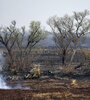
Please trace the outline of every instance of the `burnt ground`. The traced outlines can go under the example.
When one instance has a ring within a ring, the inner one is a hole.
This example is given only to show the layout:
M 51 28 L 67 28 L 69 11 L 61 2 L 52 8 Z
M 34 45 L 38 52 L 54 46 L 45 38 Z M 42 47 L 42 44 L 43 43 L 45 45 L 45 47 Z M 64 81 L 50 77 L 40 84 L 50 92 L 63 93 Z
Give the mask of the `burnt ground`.
M 0 100 L 90 100 L 90 81 L 76 81 L 75 83 L 71 82 L 73 81 L 71 78 L 71 80 L 67 78 L 62 78 L 64 79 L 55 79 L 41 80 L 43 81 L 37 80 L 31 80 L 23 81 L 22 84 L 26 84 L 26 85 L 31 88 L 28 90 L 20 89 L 16 89 L 6 90 L 0 89 Z M 16 83 L 11 81 L 7 83 L 10 83 L 8 84 L 12 83 Z
M 52 52 L 52 54 L 46 54 L 41 55 L 42 59 L 41 58 L 34 62 L 40 63 L 42 64 L 40 67 L 41 71 L 40 78 L 36 79 L 29 79 L 25 80 L 23 76 L 28 74 L 28 72 L 24 73 L 17 73 L 17 75 L 13 75 L 9 73 L 5 72 L 4 73 L 2 72 L 8 86 L 13 86 L 11 87 L 17 86 L 18 83 L 22 85 L 22 87 L 26 87 L 28 88 L 14 89 L 7 89 L 9 90 L 0 89 L 0 100 L 90 100 L 90 61 L 89 63 L 90 59 L 89 58 L 88 65 L 86 61 L 85 65 L 83 62 L 86 60 L 81 58 L 83 58 L 81 54 L 80 58 L 79 56 L 76 56 L 76 58 L 73 64 L 69 66 L 65 67 L 64 67 L 57 63 L 60 62 L 60 57 L 55 55 L 51 55 L 55 53 Z M 82 64 L 81 67 L 76 66 L 80 64 L 81 62 Z M 75 63 L 76 62 L 78 63 Z
M 8 74 L 5 73 L 6 80 L 7 85 L 12 87 L 12 89 L 4 90 L 5 89 L 0 89 L 0 100 L 90 100 L 90 68 L 87 66 L 83 66 L 79 68 L 78 67 L 76 70 L 74 65 L 65 67 L 61 66 L 59 68 L 58 64 L 57 66 L 41 66 L 41 74 L 39 78 L 35 79 L 24 79 L 24 75 L 26 74 L 27 75 L 29 73 L 19 73 L 16 75 Z M 17 84 L 20 84 L 23 88 L 18 89 L 13 89 L 13 87 L 17 86 Z M 10 79 L 6 78 L 8 77 L 8 76 L 13 77 Z M 7 75 L 7 77 L 6 76 Z

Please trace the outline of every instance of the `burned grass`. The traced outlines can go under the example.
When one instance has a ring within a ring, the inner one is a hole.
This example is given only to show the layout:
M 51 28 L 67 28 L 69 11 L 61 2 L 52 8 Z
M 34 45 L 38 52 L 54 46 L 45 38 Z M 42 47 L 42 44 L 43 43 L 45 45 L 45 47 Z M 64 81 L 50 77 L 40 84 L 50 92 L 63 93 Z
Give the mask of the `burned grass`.
M 54 79 L 42 80 L 43 81 L 37 80 L 29 80 L 24 82 L 23 80 L 23 85 L 24 83 L 31 88 L 30 89 L 30 90 L 13 89 L 9 90 L 5 90 L 1 89 L 0 92 L 0 100 L 90 100 L 90 81 L 77 81 L 77 79 L 75 84 L 73 83 L 72 85 L 72 78 L 71 80 L 69 79 L 64 78 L 60 80 L 56 79 Z M 75 85 L 76 84 L 78 85 Z

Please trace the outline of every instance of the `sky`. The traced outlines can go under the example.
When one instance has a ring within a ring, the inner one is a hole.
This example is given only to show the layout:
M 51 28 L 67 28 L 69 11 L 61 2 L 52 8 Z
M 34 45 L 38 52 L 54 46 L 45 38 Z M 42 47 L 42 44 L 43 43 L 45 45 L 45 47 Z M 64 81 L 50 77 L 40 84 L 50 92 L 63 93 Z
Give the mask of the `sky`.
M 28 29 L 29 25 L 32 20 L 36 21 L 40 21 L 43 27 L 43 28 L 48 29 L 49 29 L 49 27 L 46 23 L 49 17 L 56 15 L 61 17 L 65 15 L 65 14 L 72 15 L 74 11 L 85 11 L 83 10 L 88 9 L 90 12 L 90 0 L 0 0 L 0 26 L 2 25 L 7 26 L 11 24 L 9 23 L 13 20 L 16 20 L 17 24 L 17 27 L 26 26 L 26 29 Z

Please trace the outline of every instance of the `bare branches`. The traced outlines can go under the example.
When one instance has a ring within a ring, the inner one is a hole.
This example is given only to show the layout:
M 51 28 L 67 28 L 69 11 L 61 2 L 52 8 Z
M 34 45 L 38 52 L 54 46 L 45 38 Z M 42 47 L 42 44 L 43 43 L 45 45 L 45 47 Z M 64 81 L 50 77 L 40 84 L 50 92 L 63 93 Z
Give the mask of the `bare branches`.
M 45 31 L 42 30 L 40 24 L 40 22 L 36 21 L 38 22 L 32 21 L 30 24 L 30 30 L 28 34 L 29 34 L 27 38 L 27 42 L 25 48 L 26 51 L 28 48 L 29 52 L 30 54 L 31 49 L 41 40 L 43 35 L 44 35 Z
M 9 47 L 8 48 L 11 52 L 11 50 L 17 38 L 18 34 L 18 32 L 16 28 L 16 22 L 14 21 L 12 21 L 12 24 L 8 27 L 4 27 L 6 28 L 2 27 L 0 35 L 0 41 L 5 47 Z
M 89 13 L 86 9 L 84 12 L 74 12 L 73 16 L 70 16 L 66 15 L 63 17 L 56 17 L 56 16 L 49 18 L 48 23 L 48 24 L 51 28 L 53 32 L 54 40 L 56 44 L 57 47 L 61 49 L 63 56 L 63 57 L 67 55 L 68 48 L 69 49 L 76 49 L 80 40 L 81 37 L 87 33 L 90 32 L 90 21 L 88 18 L 87 20 L 87 15 L 88 17 Z M 73 58 L 72 56 L 71 58 Z M 63 60 L 65 60 L 64 58 Z M 74 53 L 75 55 L 75 52 Z
M 89 11 L 85 10 L 84 12 L 74 12 L 74 16 L 73 14 L 75 23 L 75 30 L 76 28 L 75 33 L 76 34 L 78 38 L 85 34 L 85 33 L 90 31 L 90 20 L 88 19 L 87 18 L 88 14 L 89 16 Z
M 3 44 L 7 51 L 10 59 L 9 62 L 10 60 L 10 66 L 14 67 L 17 66 L 17 67 L 19 66 L 23 67 L 25 64 L 23 66 L 24 61 L 23 63 L 24 59 L 26 62 L 26 57 L 28 62 L 26 64 L 29 62 L 30 62 L 31 58 L 30 60 L 30 54 L 33 47 L 41 40 L 43 35 L 44 35 L 45 31 L 42 30 L 40 24 L 40 22 L 36 21 L 38 22 L 33 21 L 30 23 L 30 27 L 29 27 L 30 29 L 28 33 L 25 29 L 25 27 L 23 27 L 20 29 L 16 28 L 16 22 L 14 21 L 12 21 L 10 26 L 8 27 L 4 27 L 0 28 L 0 42 Z M 16 65 L 16 59 L 17 61 L 19 64 L 20 65 Z M 27 65 L 26 66 L 27 68 Z

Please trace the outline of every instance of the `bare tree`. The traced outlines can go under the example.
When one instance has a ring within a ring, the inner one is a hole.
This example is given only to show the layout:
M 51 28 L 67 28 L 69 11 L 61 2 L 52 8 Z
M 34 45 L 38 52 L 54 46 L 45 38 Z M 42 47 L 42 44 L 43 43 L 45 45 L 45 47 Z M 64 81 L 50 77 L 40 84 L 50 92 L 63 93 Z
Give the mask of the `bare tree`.
M 18 65 L 21 67 L 30 67 L 31 65 L 31 60 L 32 60 L 31 56 L 31 52 L 33 48 L 40 40 L 44 38 L 43 36 L 45 32 L 46 33 L 42 28 L 41 30 L 41 25 L 39 21 L 32 21 L 30 24 L 29 28 L 29 32 L 25 31 L 25 27 L 22 27 L 21 30 L 18 35 L 17 42 L 16 44 L 19 52 L 19 56 L 20 55 L 17 60 L 20 60 L 17 62 L 21 63 Z
M 72 63 L 73 59 L 77 49 L 79 42 L 80 41 L 82 36 L 87 35 L 85 34 L 90 33 L 90 19 L 87 18 L 88 14 L 89 16 L 89 11 L 85 10 L 84 12 L 74 12 L 74 16 L 73 14 L 74 20 L 74 27 L 75 25 L 74 30 L 75 38 L 73 42 L 74 46 L 73 51 L 73 53 L 71 57 L 70 64 Z
M 7 51 L 10 59 L 10 63 L 9 61 L 11 67 L 12 65 L 13 67 L 13 56 L 12 51 L 15 43 L 17 39 L 18 33 L 18 29 L 16 27 L 16 22 L 14 21 L 12 21 L 10 26 L 8 27 L 1 27 L 0 30 L 0 42 L 3 44 Z
M 66 15 L 63 17 L 56 17 L 56 16 L 49 18 L 48 22 L 47 22 L 48 24 L 51 28 L 54 36 L 54 40 L 56 44 L 57 48 L 58 47 L 62 54 L 62 64 L 65 65 L 66 63 L 66 58 L 70 50 L 74 51 L 72 53 L 72 54 L 71 58 L 70 63 L 73 61 L 74 55 L 75 55 L 78 44 L 82 36 L 89 32 L 90 30 L 90 21 L 88 18 L 87 20 L 87 15 L 88 17 L 89 13 L 86 9 L 84 12 L 74 12 L 73 16 L 70 16 Z
M 31 56 L 30 54 L 33 47 L 42 39 L 43 39 L 44 32 L 45 33 L 46 33 L 41 27 L 41 25 L 39 21 L 32 21 L 30 24 L 29 31 L 28 33 L 25 29 L 25 27 L 23 27 L 20 29 L 16 28 L 16 22 L 14 21 L 12 21 L 10 26 L 8 27 L 1 27 L 0 30 L 0 41 L 4 46 L 6 49 L 8 53 L 9 57 L 8 61 L 10 68 L 12 68 L 16 69 L 22 67 L 23 69 L 23 66 L 26 67 L 30 67 L 30 62 Z M 28 66 L 27 65 L 28 63 Z

